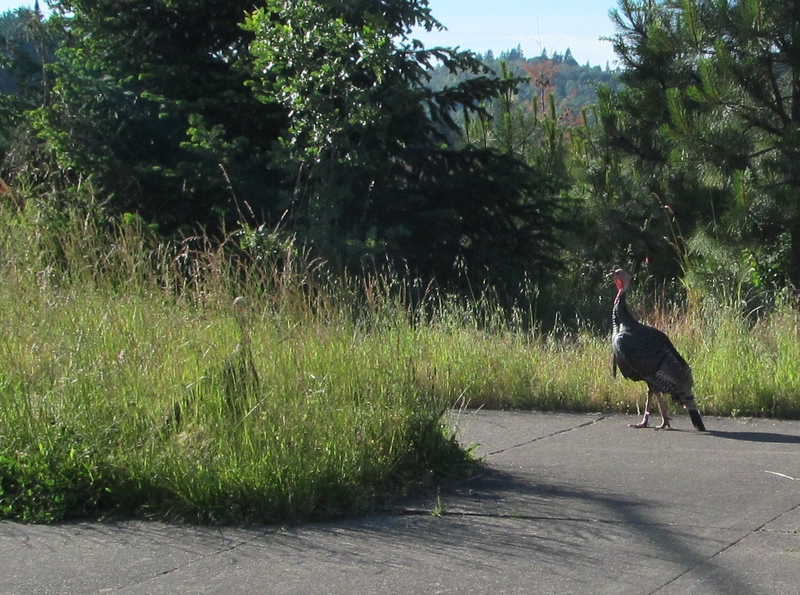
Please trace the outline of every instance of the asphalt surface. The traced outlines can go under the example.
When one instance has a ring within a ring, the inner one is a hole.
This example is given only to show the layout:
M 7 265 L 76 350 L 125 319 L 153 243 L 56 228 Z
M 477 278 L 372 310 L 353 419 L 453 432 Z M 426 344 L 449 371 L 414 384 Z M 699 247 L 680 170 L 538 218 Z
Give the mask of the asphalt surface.
M 707 433 L 694 432 L 686 415 L 673 419 L 673 430 L 631 429 L 632 417 L 618 416 L 498 412 L 461 412 L 456 419 L 462 441 L 475 445 L 486 463 L 484 473 L 389 514 L 343 522 L 292 527 L 218 528 L 179 526 L 142 522 L 61 524 L 53 527 L 0 522 L 0 594 L 225 594 L 229 593 L 300 594 L 566 593 L 699 594 L 797 594 L 800 590 L 800 422 L 706 418 Z

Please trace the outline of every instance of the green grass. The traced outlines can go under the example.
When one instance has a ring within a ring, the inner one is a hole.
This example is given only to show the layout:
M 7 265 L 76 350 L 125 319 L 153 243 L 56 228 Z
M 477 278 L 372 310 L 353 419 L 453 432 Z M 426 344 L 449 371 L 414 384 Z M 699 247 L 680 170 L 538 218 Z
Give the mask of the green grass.
M 695 368 L 696 388 L 701 404 L 707 411 L 721 415 L 762 416 L 798 419 L 800 415 L 800 312 L 786 303 L 750 322 L 731 307 L 721 307 L 710 301 L 695 318 L 693 327 L 681 329 Z
M 757 317 L 748 317 L 735 305 L 709 301 L 688 309 L 671 308 L 654 316 L 644 316 L 645 321 L 665 330 L 693 368 L 698 406 L 705 415 L 800 418 L 800 313 L 788 303 L 779 302 Z M 485 334 L 462 330 L 452 348 L 458 355 L 452 361 L 457 385 L 463 386 L 472 406 L 553 410 L 633 412 L 644 403 L 646 385 L 625 380 L 620 376 L 612 380 L 609 337 L 587 330 L 531 337 L 519 332 Z
M 420 355 L 413 333 L 398 334 L 374 315 L 369 330 L 351 311 L 297 289 L 311 277 L 310 264 L 299 255 L 294 266 L 265 265 L 233 251 L 211 250 L 207 242 L 195 242 L 200 247 L 148 245 L 148 238 L 135 221 L 105 231 L 85 217 L 68 216 L 44 226 L 32 209 L 2 213 L 0 287 L 0 517 L 45 521 L 77 516 L 129 515 L 205 522 L 292 521 L 363 512 L 471 463 L 444 425 L 443 414 L 453 403 L 432 396 L 414 380 Z M 239 290 L 250 293 L 246 325 L 251 342 L 243 350 L 241 332 L 230 302 Z
M 152 297 L 115 297 L 85 292 L 78 296 L 59 292 L 38 303 L 4 300 L 0 312 L 5 324 L 0 351 L 0 465 L 2 513 L 7 516 L 43 520 L 100 512 L 217 522 L 246 519 L 269 521 L 295 520 L 363 511 L 388 496 L 466 459 L 443 429 L 441 418 L 450 403 L 427 395 L 415 381 L 415 363 L 420 357 L 411 335 L 395 337 L 383 332 L 364 333 L 343 321 L 287 325 L 285 317 L 265 310 L 251 320 L 252 357 L 260 383 L 229 382 L 240 332 L 227 309 L 199 308 Z
M 160 243 L 133 218 L 109 227 L 87 214 L 47 217 L 33 205 L 0 211 L 0 436 L 0 517 L 42 522 L 74 517 L 132 516 L 200 522 L 287 522 L 359 514 L 472 467 L 471 456 L 460 449 L 444 414 L 453 407 L 531 408 L 552 410 L 633 412 L 644 397 L 644 385 L 612 378 L 609 338 L 588 330 L 545 334 L 526 331 L 485 298 L 470 304 L 433 294 L 409 307 L 402 282 L 385 275 L 321 282 L 324 269 L 285 238 L 280 253 L 215 246 L 201 238 L 177 244 Z M 734 306 L 709 302 L 684 311 L 673 307 L 656 318 L 694 366 L 699 407 L 704 414 L 800 417 L 798 315 L 789 305 L 778 305 L 756 318 L 746 318 Z M 247 298 L 245 342 L 230 302 L 240 293 Z

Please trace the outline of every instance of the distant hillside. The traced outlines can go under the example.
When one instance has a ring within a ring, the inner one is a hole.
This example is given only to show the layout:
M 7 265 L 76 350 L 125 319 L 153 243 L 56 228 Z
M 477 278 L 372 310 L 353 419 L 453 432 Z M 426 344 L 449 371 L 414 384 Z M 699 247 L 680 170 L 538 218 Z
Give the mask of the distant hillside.
M 619 85 L 613 70 L 588 65 L 582 66 L 573 58 L 569 49 L 562 55 L 555 53 L 550 57 L 546 53 L 534 58 L 526 58 L 519 48 L 505 52 L 496 57 L 490 52 L 478 57 L 498 74 L 501 69 L 501 63 L 505 62 L 510 73 L 516 76 L 529 78 L 528 82 L 520 85 L 518 98 L 521 102 L 531 104 L 536 97 L 538 105 L 543 105 L 550 94 L 553 94 L 560 119 L 566 123 L 576 123 L 583 108 L 596 103 L 596 87 L 601 84 L 614 88 Z M 434 89 L 454 84 L 468 75 L 453 76 L 445 68 L 439 67 L 434 70 L 430 84 Z

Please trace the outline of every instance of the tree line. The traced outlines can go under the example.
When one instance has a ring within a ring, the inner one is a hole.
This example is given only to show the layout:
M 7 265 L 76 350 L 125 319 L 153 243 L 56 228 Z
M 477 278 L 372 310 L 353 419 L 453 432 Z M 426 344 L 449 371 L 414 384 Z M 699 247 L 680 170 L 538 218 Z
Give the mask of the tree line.
M 0 80 L 0 148 L 3 154 L 2 176 L 11 186 L 45 198 L 55 210 L 68 203 L 97 200 L 110 215 L 134 213 L 166 235 L 230 229 L 273 230 L 299 238 L 320 257 L 345 268 L 387 263 L 448 284 L 498 287 L 511 295 L 525 284 L 594 297 L 605 269 L 624 265 L 657 285 L 681 277 L 687 287 L 710 292 L 722 282 L 750 290 L 800 288 L 800 133 L 800 54 L 794 32 L 800 21 L 800 2 L 765 0 L 621 0 L 611 15 L 618 30 L 611 40 L 620 62 L 615 72 L 579 67 L 570 55 L 527 59 L 512 50 L 496 58 L 448 48 L 426 48 L 412 37 L 412 27 L 440 28 L 426 1 L 390 0 L 55 0 L 49 18 L 21 9 L 0 18 L 3 70 Z

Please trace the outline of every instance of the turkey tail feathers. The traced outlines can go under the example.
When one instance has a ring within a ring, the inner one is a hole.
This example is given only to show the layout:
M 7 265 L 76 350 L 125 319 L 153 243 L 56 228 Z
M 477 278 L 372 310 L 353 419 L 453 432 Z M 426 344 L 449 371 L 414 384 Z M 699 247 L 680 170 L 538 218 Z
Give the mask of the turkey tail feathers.
M 689 409 L 688 412 L 692 423 L 695 428 L 699 431 L 706 431 L 703 421 L 699 413 L 696 409 Z
M 696 407 L 694 395 L 690 393 L 684 393 L 682 394 L 674 394 L 673 398 L 682 404 L 687 410 L 693 426 L 699 431 L 706 431 L 706 429 L 702 419 Z

